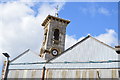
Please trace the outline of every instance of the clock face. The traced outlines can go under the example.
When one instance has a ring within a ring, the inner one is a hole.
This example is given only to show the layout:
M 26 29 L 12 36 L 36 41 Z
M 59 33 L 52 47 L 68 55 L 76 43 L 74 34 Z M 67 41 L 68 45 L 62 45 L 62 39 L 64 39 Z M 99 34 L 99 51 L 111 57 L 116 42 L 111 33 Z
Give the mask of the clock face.
M 52 50 L 52 55 L 54 56 L 58 55 L 58 51 L 55 49 Z

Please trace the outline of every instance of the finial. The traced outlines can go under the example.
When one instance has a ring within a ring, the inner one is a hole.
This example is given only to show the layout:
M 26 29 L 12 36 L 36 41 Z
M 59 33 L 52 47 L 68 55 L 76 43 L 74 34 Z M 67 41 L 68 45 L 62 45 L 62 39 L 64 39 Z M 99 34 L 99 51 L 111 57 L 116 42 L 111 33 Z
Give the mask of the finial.
M 59 5 L 57 5 L 55 9 L 56 9 L 56 11 L 55 16 L 58 17 L 58 15 Z

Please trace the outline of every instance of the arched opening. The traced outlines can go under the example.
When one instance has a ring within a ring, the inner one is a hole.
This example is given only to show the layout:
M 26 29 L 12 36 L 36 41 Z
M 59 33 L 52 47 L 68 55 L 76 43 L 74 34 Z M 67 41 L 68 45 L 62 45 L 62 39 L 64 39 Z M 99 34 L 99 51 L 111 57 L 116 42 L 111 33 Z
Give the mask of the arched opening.
M 55 40 L 59 40 L 59 29 L 55 29 L 54 34 L 54 38 Z

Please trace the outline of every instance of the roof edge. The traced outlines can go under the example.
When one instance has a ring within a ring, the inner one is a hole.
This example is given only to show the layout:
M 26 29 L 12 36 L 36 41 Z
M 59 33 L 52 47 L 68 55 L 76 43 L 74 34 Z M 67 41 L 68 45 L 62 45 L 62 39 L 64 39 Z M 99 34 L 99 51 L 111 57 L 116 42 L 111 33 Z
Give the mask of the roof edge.
M 67 22 L 69 25 L 70 21 L 71 20 L 64 19 L 59 17 L 51 16 L 53 15 L 48 15 L 45 19 L 41 25 L 44 26 L 45 26 L 47 20 L 51 17 L 55 19 L 57 19 Z
M 11 62 L 12 62 L 20 57 L 29 51 L 31 50 L 29 49 L 28 49 L 22 53 L 10 61 Z

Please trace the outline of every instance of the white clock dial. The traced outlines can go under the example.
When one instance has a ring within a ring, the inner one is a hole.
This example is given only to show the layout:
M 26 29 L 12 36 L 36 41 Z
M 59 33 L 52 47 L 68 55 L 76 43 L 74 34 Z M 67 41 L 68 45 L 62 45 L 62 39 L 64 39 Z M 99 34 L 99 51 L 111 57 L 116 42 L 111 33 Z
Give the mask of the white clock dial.
M 58 53 L 58 51 L 54 49 L 53 51 L 52 49 L 52 53 L 55 57 Z

